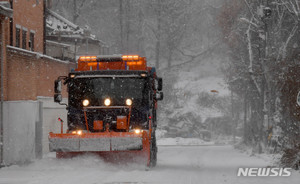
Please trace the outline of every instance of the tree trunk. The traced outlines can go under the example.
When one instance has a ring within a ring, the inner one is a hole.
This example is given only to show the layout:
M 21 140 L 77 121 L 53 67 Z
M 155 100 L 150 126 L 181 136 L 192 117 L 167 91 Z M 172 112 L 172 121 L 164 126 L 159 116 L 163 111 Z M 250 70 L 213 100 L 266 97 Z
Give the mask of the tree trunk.
M 157 70 L 159 70 L 160 56 L 160 48 L 161 26 L 161 0 L 158 0 L 158 4 L 157 8 L 158 12 L 157 19 L 157 38 L 156 47 L 156 51 L 155 55 L 156 53 L 155 60 L 156 58 L 156 63 L 155 65 Z
M 130 7 L 131 9 L 130 2 L 131 4 L 130 0 L 127 0 L 126 3 L 126 54 L 130 54 L 130 49 L 131 47 L 129 39 L 130 41 Z
M 119 12 L 120 28 L 120 52 L 122 55 L 124 51 L 123 40 L 123 1 L 121 0 L 119 0 L 119 6 L 120 4 L 119 8 Z
M 247 144 L 248 144 L 247 129 L 248 131 L 247 120 L 247 93 L 245 89 L 244 98 L 244 125 L 243 129 L 244 127 L 243 131 L 244 129 L 243 135 L 244 133 L 243 137 L 244 135 L 244 143 Z
M 73 17 L 73 23 L 76 24 L 78 17 L 79 17 L 78 12 L 77 0 L 73 0 L 73 12 L 74 10 Z

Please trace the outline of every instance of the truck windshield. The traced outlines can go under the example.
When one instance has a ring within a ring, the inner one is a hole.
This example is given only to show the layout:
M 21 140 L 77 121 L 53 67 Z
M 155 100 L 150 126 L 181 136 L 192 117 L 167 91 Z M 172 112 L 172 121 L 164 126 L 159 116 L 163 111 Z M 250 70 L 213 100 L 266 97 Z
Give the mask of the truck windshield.
M 82 100 L 87 99 L 90 101 L 90 106 L 103 106 L 104 99 L 110 98 L 113 106 L 125 105 L 125 100 L 129 98 L 133 100 L 133 105 L 136 106 L 143 104 L 141 103 L 146 103 L 148 95 L 147 82 L 146 78 L 128 78 L 116 77 L 114 78 L 110 77 L 108 78 L 80 78 L 71 80 L 69 84 L 69 105 L 74 107 L 78 107 L 82 105 Z

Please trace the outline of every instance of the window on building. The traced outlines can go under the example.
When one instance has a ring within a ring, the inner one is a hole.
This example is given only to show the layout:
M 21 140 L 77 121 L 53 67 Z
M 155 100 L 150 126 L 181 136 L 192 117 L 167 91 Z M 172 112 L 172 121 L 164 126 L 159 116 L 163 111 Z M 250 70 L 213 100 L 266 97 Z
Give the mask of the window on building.
M 34 51 L 34 38 L 35 34 L 32 32 L 30 32 L 30 38 L 29 43 L 29 47 L 31 51 Z
M 27 31 L 26 30 L 22 30 L 22 48 L 25 49 L 26 49 L 26 45 L 27 43 L 26 39 Z
M 9 27 L 10 35 L 10 45 L 13 46 L 13 19 L 12 18 L 9 19 L 10 21 L 9 20 L 10 24 L 10 29 Z
M 18 28 L 16 28 L 16 45 L 14 46 L 19 47 L 20 47 L 20 29 Z

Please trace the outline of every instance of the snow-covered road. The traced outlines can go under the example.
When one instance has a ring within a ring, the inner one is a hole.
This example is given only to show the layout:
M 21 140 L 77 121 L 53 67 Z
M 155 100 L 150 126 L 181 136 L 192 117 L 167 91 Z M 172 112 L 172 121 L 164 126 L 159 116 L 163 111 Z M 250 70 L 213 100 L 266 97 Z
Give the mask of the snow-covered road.
M 293 172 L 291 177 L 237 177 L 237 169 L 240 167 L 265 167 L 271 164 L 266 160 L 256 157 L 251 157 L 232 148 L 232 146 L 159 146 L 158 163 L 157 167 L 149 171 L 145 171 L 144 166 L 136 164 L 120 165 L 112 164 L 103 162 L 100 158 L 93 156 L 82 156 L 71 159 L 59 160 L 55 159 L 53 154 L 41 160 L 38 160 L 26 166 L 12 166 L 0 169 L 0 184 L 77 184 L 120 183 L 184 183 L 190 183 L 217 184 L 221 183 L 238 184 L 246 183 L 265 184 L 287 183 L 292 184 L 300 182 L 300 172 Z

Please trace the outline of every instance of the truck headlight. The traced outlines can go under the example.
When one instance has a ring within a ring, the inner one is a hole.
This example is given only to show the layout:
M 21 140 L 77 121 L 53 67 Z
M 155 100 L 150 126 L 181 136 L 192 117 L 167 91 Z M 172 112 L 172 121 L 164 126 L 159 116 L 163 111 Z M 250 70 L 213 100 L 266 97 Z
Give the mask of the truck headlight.
M 132 100 L 130 99 L 126 99 L 126 105 L 131 106 L 132 104 Z
M 140 129 L 135 129 L 134 132 L 137 134 L 139 134 L 143 131 Z
M 85 100 L 84 99 L 82 103 L 83 105 L 84 106 L 88 106 L 90 102 L 88 101 L 90 100 L 86 99 Z
M 82 135 L 83 131 L 82 130 L 78 130 L 76 131 L 72 131 L 72 134 Z
M 82 133 L 82 130 L 78 130 L 77 133 L 78 135 L 82 135 L 83 131 Z
M 107 97 L 104 101 L 104 105 L 107 106 L 109 106 L 111 104 L 111 100 L 108 98 Z

